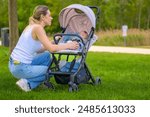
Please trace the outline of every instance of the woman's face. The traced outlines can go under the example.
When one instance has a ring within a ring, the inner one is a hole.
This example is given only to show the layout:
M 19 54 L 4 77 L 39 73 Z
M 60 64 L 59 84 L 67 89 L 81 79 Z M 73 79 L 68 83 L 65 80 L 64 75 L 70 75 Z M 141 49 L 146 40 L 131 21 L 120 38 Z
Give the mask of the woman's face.
M 49 10 L 48 10 L 46 15 L 43 17 L 43 22 L 44 20 L 45 25 L 49 25 L 50 27 L 53 17 L 52 19 L 51 14 Z

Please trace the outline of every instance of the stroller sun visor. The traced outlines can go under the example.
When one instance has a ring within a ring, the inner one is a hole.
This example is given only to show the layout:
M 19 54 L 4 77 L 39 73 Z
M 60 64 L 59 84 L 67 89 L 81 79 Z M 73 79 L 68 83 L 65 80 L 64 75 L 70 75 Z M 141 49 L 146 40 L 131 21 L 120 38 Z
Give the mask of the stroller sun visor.
M 61 10 L 60 14 L 59 15 L 59 19 L 60 25 L 62 28 L 66 28 L 68 31 L 69 32 L 74 32 L 87 31 L 88 34 L 93 26 L 95 29 L 96 24 L 96 20 L 95 15 L 92 9 L 87 6 L 85 6 L 78 4 L 74 4 L 72 5 L 71 5 Z

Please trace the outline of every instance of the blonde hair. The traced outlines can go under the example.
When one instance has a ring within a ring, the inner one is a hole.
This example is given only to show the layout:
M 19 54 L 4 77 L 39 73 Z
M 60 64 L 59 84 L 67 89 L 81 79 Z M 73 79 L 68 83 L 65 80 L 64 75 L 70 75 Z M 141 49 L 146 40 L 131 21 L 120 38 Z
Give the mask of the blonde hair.
M 35 7 L 32 15 L 29 19 L 29 23 L 31 24 L 32 23 L 39 23 L 41 16 L 42 15 L 46 16 L 45 15 L 47 14 L 48 8 L 46 5 L 39 5 Z

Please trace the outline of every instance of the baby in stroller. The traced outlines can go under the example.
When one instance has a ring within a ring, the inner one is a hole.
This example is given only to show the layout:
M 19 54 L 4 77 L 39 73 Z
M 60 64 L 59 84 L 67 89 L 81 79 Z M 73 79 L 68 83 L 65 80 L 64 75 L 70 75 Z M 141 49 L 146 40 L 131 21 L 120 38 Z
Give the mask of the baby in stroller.
M 68 43 L 72 41 L 77 41 L 79 44 L 79 48 L 76 50 L 71 50 L 74 51 L 82 51 L 83 47 L 84 47 L 83 43 L 82 43 L 80 38 L 75 36 L 65 36 L 60 43 L 60 44 L 63 43 Z M 71 62 L 64 61 L 60 61 L 59 68 L 60 66 L 60 71 L 65 72 L 69 72 L 69 69 L 71 65 Z M 86 43 L 88 36 L 88 32 L 87 34 L 86 30 L 82 30 L 84 31 L 80 31 L 79 33 L 76 33 L 82 38 L 84 43 Z M 80 64 L 80 59 L 76 60 L 76 61 L 73 68 L 72 68 L 71 72 L 76 72 Z
M 64 43 L 68 43 L 72 41 L 77 41 L 79 44 L 79 48 L 76 50 L 81 51 L 84 45 L 82 43 L 80 38 L 75 36 L 64 36 L 64 37 L 59 43 L 59 44 Z M 83 40 L 84 43 L 86 43 L 88 36 L 88 34 L 86 30 L 82 30 L 84 31 L 80 31 L 79 33 L 74 33 L 80 36 Z

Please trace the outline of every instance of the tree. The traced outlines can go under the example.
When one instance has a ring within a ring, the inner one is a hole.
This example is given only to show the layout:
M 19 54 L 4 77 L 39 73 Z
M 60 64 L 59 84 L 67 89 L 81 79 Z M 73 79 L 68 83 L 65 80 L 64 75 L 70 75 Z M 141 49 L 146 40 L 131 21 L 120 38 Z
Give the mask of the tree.
M 0 17 L 1 15 L 0 20 L 0 28 L 7 27 L 8 27 L 8 0 L 0 0 L 0 6 L 1 4 L 0 11 Z
M 138 6 L 137 4 L 138 8 L 139 11 L 138 12 L 138 29 L 142 28 L 141 27 L 141 20 L 142 12 L 143 0 L 138 0 L 137 2 Z
M 18 40 L 18 24 L 17 9 L 17 1 L 15 0 L 8 0 L 8 7 L 9 21 L 9 36 L 10 44 L 9 42 L 10 51 L 11 53 L 14 48 Z

